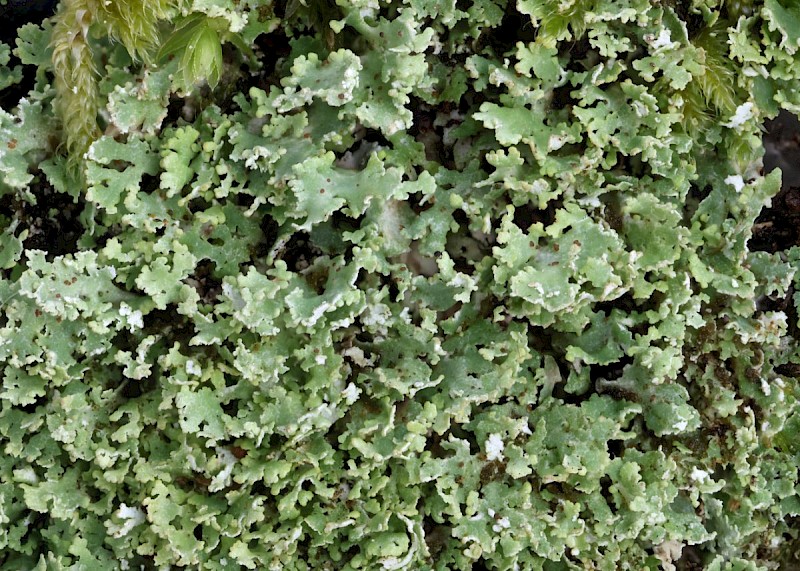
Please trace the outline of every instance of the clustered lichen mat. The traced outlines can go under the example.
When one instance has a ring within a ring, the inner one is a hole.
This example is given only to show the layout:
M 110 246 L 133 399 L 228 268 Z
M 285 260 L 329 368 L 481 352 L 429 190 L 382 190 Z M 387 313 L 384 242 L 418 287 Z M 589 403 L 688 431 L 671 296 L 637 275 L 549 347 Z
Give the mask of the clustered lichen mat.
M 0 452 L 0 565 L 1 569 L 544 570 L 778 570 L 800 560 L 800 527 L 797 282 L 800 247 L 755 252 L 747 246 L 755 220 L 781 187 L 781 172 L 762 169 L 761 126 L 780 112 L 800 113 L 800 5 L 797 1 L 565 0 L 228 0 L 138 1 L 62 0 L 54 16 L 19 27 L 15 41 L 0 45 Z

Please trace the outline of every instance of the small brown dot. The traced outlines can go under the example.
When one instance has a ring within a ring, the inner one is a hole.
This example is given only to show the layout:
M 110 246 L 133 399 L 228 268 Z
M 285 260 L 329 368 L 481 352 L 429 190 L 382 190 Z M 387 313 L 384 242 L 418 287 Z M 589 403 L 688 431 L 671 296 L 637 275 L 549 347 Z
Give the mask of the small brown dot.
M 36 318 L 41 317 L 42 313 L 39 309 L 36 309 L 35 312 L 35 316 L 38 317 Z
M 63 281 L 64 285 L 71 285 L 72 282 L 69 280 L 65 280 Z
M 558 243 L 554 243 L 553 245 L 553 249 L 556 253 L 557 252 L 560 250 L 560 245 Z
M 71 282 L 72 283 L 78 282 L 77 281 L 77 277 L 72 277 Z
M 345 99 L 345 95 L 341 93 L 339 95 L 338 93 L 338 98 L 341 100 Z
M 61 299 L 61 294 L 57 293 L 55 295 L 56 300 L 57 299 Z
M 10 150 L 12 150 L 16 148 L 17 144 L 17 140 L 15 139 L 11 139 L 8 143 L 7 145 Z
M 326 193 L 325 192 L 325 189 L 320 189 L 319 193 L 322 194 Z

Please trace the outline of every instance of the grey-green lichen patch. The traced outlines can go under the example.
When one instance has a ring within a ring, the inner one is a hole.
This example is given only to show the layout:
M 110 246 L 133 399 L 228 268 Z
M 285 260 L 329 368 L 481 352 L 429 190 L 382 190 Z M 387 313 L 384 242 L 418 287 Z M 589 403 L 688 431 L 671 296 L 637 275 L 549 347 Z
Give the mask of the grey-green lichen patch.
M 139 61 L 100 19 L 79 30 L 96 60 L 96 96 L 73 123 L 98 127 L 73 169 L 63 158 L 64 122 L 52 112 L 67 80 L 51 87 L 50 44 L 81 3 L 71 0 L 54 20 L 21 28 L 15 45 L 0 45 L 0 87 L 30 90 L 0 112 L 0 567 L 11 569 L 448 569 L 674 569 L 696 564 L 717 571 L 780 569 L 799 558 L 797 323 L 799 248 L 755 252 L 749 247 L 754 221 L 780 189 L 780 172 L 762 173 L 761 124 L 782 110 L 799 111 L 798 6 L 790 2 L 505 1 L 198 1 L 163 3 L 163 26 L 135 37 L 173 30 L 164 59 Z M 78 223 L 84 235 L 67 244 L 61 229 Z M 53 196 L 66 197 L 74 209 L 47 208 Z

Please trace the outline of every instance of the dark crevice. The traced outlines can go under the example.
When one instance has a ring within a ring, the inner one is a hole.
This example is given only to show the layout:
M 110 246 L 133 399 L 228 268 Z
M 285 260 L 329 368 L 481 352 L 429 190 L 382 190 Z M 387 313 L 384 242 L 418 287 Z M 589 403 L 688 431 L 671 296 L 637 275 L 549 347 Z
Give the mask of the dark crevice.
M 533 203 L 528 203 L 515 207 L 513 219 L 514 223 L 522 230 L 527 232 L 531 225 L 537 223 L 541 223 L 544 227 L 548 227 L 555 222 L 556 215 L 562 205 L 562 201 L 558 200 L 553 200 L 549 202 L 544 210 L 537 208 Z
M 233 200 L 236 206 L 246 209 L 252 206 L 256 199 L 251 195 L 240 191 L 234 195 Z
M 688 545 L 690 546 L 684 546 L 680 558 L 675 562 L 676 571 L 702 571 L 706 568 L 703 562 L 703 557 L 699 547 Z
M 424 196 L 418 193 L 408 195 L 407 203 L 413 212 L 418 215 L 428 210 L 434 206 L 435 202 L 435 197 L 426 195 Z
M 154 390 L 157 386 L 157 379 L 160 375 L 158 366 L 156 366 L 153 372 L 146 378 L 137 380 L 125 378 L 120 386 L 118 395 L 127 400 L 140 397 Z
M 204 494 L 208 493 L 208 487 L 211 483 L 211 479 L 199 474 L 192 474 L 185 476 L 177 476 L 174 481 L 176 485 L 185 491 L 192 491 L 198 493 Z
M 614 362 L 604 365 L 595 364 L 590 367 L 590 378 L 593 386 L 600 380 L 608 381 L 613 381 L 621 378 L 624 372 L 624 368 L 628 365 L 632 364 L 633 358 L 626 355 Z
M 567 59 L 571 62 L 579 62 L 587 57 L 590 51 L 594 51 L 590 42 L 588 36 L 584 35 L 580 38 L 569 43 L 565 41 L 559 43 L 559 57 Z M 583 69 L 579 69 L 576 71 L 584 71 Z
M 576 102 L 576 100 L 572 98 L 571 93 L 576 88 L 570 82 L 553 89 L 550 101 L 550 107 L 554 110 L 570 109 Z
M 690 186 L 683 208 L 682 222 L 684 226 L 689 227 L 691 226 L 692 220 L 703 200 L 708 197 L 712 189 L 710 185 L 706 185 L 701 188 L 693 183 Z
M 193 322 L 185 316 L 178 313 L 176 305 L 170 305 L 165 309 L 155 309 L 144 315 L 143 320 L 144 324 L 143 331 L 144 335 L 165 335 L 174 341 L 180 341 L 182 345 L 188 346 L 190 339 L 196 335 L 195 327 Z
M 274 245 L 279 235 L 280 227 L 273 217 L 268 214 L 264 214 L 261 221 L 260 226 L 263 236 L 263 240 L 259 243 L 258 250 L 265 256 Z
M 496 55 L 504 55 L 515 49 L 517 42 L 522 42 L 526 44 L 535 40 L 536 32 L 535 27 L 531 25 L 530 17 L 519 12 L 513 3 L 510 3 L 502 20 L 499 26 L 493 28 L 484 32 L 480 43 L 491 47 Z
M 800 243 L 800 122 L 797 117 L 787 111 L 782 111 L 776 118 L 765 123 L 765 133 L 763 138 L 765 153 L 763 161 L 765 175 L 779 167 L 782 173 L 782 188 L 771 202 L 771 206 L 763 210 L 755 222 L 753 229 L 753 234 L 748 243 L 748 248 L 752 251 L 762 251 L 773 253 L 786 250 Z
M 684 21 L 687 28 L 689 39 L 694 39 L 705 27 L 705 21 L 701 13 L 693 7 L 692 3 L 684 0 L 669 1 L 669 5 L 677 17 Z
M 184 281 L 192 286 L 197 292 L 202 302 L 210 304 L 216 303 L 218 297 L 222 291 L 222 282 L 216 271 L 216 263 L 210 260 L 204 259 L 197 264 L 193 273 Z
M 425 516 L 422 525 L 425 541 L 431 556 L 435 560 L 439 554 L 446 546 L 452 537 L 452 528 L 444 524 L 437 523 L 431 516 Z
M 205 199 L 201 197 L 196 197 L 189 201 L 186 206 L 187 210 L 191 213 L 200 212 L 206 211 L 207 209 L 211 208 L 212 204 Z
M 80 199 L 76 202 L 74 198 L 64 193 L 56 192 L 40 173 L 31 185 L 31 191 L 36 199 L 36 205 L 11 195 L 6 195 L 0 202 L 0 211 L 11 212 L 20 222 L 17 235 L 27 228 L 28 234 L 23 243 L 24 250 L 38 249 L 46 252 L 46 258 L 50 263 L 55 257 L 74 253 L 79 250 L 78 241 L 84 233 L 84 229 L 79 218 L 85 207 L 85 202 Z
M 600 493 L 605 500 L 612 514 L 617 514 L 617 508 L 616 503 L 613 499 L 613 496 L 610 490 L 612 483 L 613 483 L 611 479 L 608 475 L 604 475 L 600 480 Z M 616 456 L 612 453 L 612 457 L 621 457 L 621 454 Z M 610 443 L 609 441 L 609 448 L 611 448 Z
M 290 239 L 282 250 L 278 257 L 286 263 L 289 270 L 295 272 L 299 272 L 308 268 L 318 256 L 322 254 L 321 250 L 314 245 L 307 232 L 296 232 Z
M 287 57 L 291 52 L 291 46 L 287 37 L 282 28 L 278 29 L 268 34 L 262 34 L 257 37 L 255 41 L 255 52 L 260 55 L 260 61 L 262 66 L 261 75 L 265 80 L 274 74 L 278 61 Z M 262 88 L 269 85 L 265 83 Z
M 4 22 L 0 30 L 0 42 L 7 44 L 13 49 L 7 67 L 13 69 L 21 64 L 19 58 L 13 53 L 19 28 L 29 23 L 40 24 L 44 19 L 53 15 L 58 4 L 57 0 L 7 0 L 0 8 L 0 21 Z M 22 78 L 20 82 L 10 86 L 0 92 L 0 108 L 9 111 L 18 105 L 20 99 L 24 97 L 34 88 L 37 69 L 31 65 L 24 65 L 22 69 Z
M 239 411 L 240 401 L 236 399 L 234 399 L 226 403 L 221 404 L 221 407 L 224 413 L 231 417 L 235 418 L 238 414 Z

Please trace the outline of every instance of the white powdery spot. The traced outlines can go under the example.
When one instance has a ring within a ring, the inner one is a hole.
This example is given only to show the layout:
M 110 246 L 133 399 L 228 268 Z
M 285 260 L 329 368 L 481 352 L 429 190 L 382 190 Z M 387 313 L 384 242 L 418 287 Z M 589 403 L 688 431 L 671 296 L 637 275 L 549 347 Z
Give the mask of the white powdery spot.
M 763 331 L 768 334 L 774 336 L 780 336 L 784 335 L 787 327 L 787 315 L 783 312 L 770 312 L 759 317 L 759 323 Z
M 470 282 L 464 274 L 456 273 L 446 284 L 447 286 L 456 288 L 460 288 L 465 287 L 471 285 Z
M 122 302 L 119 309 L 120 315 L 127 318 L 128 325 L 133 329 L 139 329 L 143 328 L 143 313 L 139 310 L 133 310 L 129 305 L 124 302 Z
M 746 122 L 753 117 L 753 102 L 747 102 L 738 106 L 734 114 L 728 123 L 722 124 L 725 126 L 731 128 L 737 128 L 741 126 Z
M 311 316 L 307 319 L 303 321 L 303 324 L 308 327 L 313 327 L 319 320 L 326 311 L 332 307 L 330 303 L 326 302 L 323 302 L 313 310 Z
M 540 194 L 546 192 L 550 190 L 550 186 L 548 182 L 544 179 L 537 179 L 531 183 L 530 189 L 532 193 Z
M 199 376 L 202 372 L 202 370 L 199 365 L 198 365 L 191 359 L 186 360 L 186 370 L 187 374 Z
M 504 442 L 499 434 L 493 433 L 488 438 L 485 444 L 487 459 L 491 461 L 502 461 L 504 457 Z
M 392 135 L 406 128 L 406 123 L 401 119 L 396 119 L 390 123 L 386 127 L 386 135 Z
M 214 476 L 209 486 L 209 491 L 219 491 L 229 484 L 231 475 L 237 460 L 233 453 L 226 448 L 216 447 L 215 450 L 218 460 L 223 466 L 222 470 Z
M 137 310 L 132 312 L 128 321 L 129 325 L 130 325 L 134 328 L 140 329 L 143 328 L 143 315 L 141 311 Z
M 247 24 L 248 18 L 248 14 L 245 12 L 240 13 L 222 8 L 222 7 L 210 5 L 206 7 L 204 10 L 209 17 L 220 18 L 226 19 L 229 23 L 229 28 L 230 32 L 237 33 L 242 31 Z
M 548 140 L 548 150 L 553 151 L 558 150 L 563 147 L 566 142 L 566 136 L 561 135 L 551 134 Z
M 342 87 L 344 94 L 348 99 L 352 99 L 352 93 L 354 89 L 358 86 L 359 80 L 359 74 L 357 69 L 351 68 L 347 68 L 343 75 Z
M 632 106 L 635 112 L 638 117 L 645 117 L 650 113 L 646 105 L 640 101 L 635 100 L 632 102 Z
M 232 285 L 228 283 L 223 283 L 222 288 L 224 295 L 230 299 L 233 307 L 235 311 L 240 311 L 246 306 L 246 302 L 238 290 L 234 289 Z
M 677 432 L 683 432 L 688 426 L 688 421 L 686 420 L 680 420 L 673 425 L 673 429 Z
M 327 534 L 331 533 L 334 530 L 350 526 L 351 524 L 356 523 L 356 519 L 349 518 L 338 522 L 331 522 L 325 525 L 324 532 Z
M 368 367 L 373 365 L 372 359 L 367 359 L 364 352 L 361 348 L 353 346 L 355 347 L 350 347 L 342 351 L 342 356 L 350 359 L 354 363 L 360 367 Z
M 724 179 L 725 183 L 730 185 L 734 187 L 737 192 L 741 191 L 744 187 L 745 183 L 741 175 L 731 175 Z
M 699 483 L 702 483 L 709 480 L 709 474 L 705 471 L 694 467 L 690 475 L 691 479 Z
M 671 34 L 669 30 L 665 28 L 661 30 L 658 37 L 653 39 L 649 42 L 651 47 L 655 50 L 663 48 L 672 47 L 678 43 L 671 41 Z
M 362 323 L 365 327 L 374 331 L 384 336 L 387 334 L 390 323 L 391 315 L 391 311 L 389 307 L 383 304 L 376 304 L 368 307 L 364 314 L 361 316 Z
M 492 527 L 493 531 L 498 532 L 503 531 L 501 530 L 510 528 L 510 522 L 507 517 L 502 517 L 496 520 L 496 523 Z
M 113 537 L 122 537 L 128 534 L 136 526 L 144 522 L 145 520 L 145 514 L 141 509 L 134 507 L 128 507 L 126 504 L 122 503 L 116 513 L 118 517 L 124 520 L 123 525 L 118 527 L 115 531 L 112 532 Z
M 419 542 L 418 535 L 414 531 L 414 524 L 411 519 L 399 513 L 398 518 L 402 520 L 406 525 L 408 534 L 412 539 L 412 544 L 404 557 L 400 558 L 394 556 L 383 558 L 381 562 L 383 570 L 394 571 L 408 568 L 415 555 L 419 549 Z
M 351 383 L 342 391 L 342 396 L 344 397 L 346 404 L 350 405 L 357 401 L 359 397 L 361 391 L 355 384 Z
M 662 562 L 662 571 L 675 571 L 676 567 L 673 563 L 681 558 L 682 552 L 684 546 L 681 542 L 674 540 L 668 540 L 654 546 L 654 555 Z

